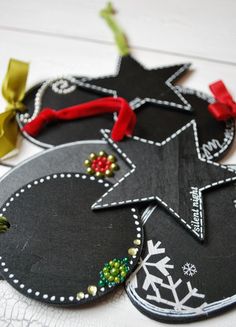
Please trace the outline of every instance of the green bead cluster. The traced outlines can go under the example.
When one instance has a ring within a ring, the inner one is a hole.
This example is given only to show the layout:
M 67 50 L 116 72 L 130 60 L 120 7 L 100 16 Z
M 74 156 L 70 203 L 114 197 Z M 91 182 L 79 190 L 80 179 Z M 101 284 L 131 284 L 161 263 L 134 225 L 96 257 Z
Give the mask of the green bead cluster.
M 100 279 L 98 284 L 100 287 L 109 286 L 114 286 L 117 284 L 122 283 L 125 279 L 129 271 L 129 267 L 128 265 L 129 259 L 126 257 L 122 259 L 114 259 L 105 264 L 104 267 L 100 273 Z

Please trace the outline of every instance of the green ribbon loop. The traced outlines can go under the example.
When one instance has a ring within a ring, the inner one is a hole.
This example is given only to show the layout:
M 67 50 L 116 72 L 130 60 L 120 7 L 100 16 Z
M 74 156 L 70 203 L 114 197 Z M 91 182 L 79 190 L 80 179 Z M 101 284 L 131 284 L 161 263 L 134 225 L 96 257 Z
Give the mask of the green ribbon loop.
M 16 146 L 18 131 L 18 126 L 16 120 L 16 111 L 22 112 L 26 109 L 22 102 L 24 98 L 29 67 L 29 64 L 24 62 L 13 59 L 10 59 L 7 72 L 3 82 L 2 89 L 2 94 L 6 101 L 7 101 L 7 105 L 4 112 L 0 114 L 0 157 L 4 156 L 15 148 Z
M 127 39 L 124 33 L 118 24 L 114 19 L 113 16 L 115 12 L 113 9 L 112 5 L 110 2 L 106 5 L 108 6 L 100 12 L 101 16 L 104 18 L 108 25 L 111 29 L 113 31 L 116 44 L 119 50 L 120 55 L 123 56 L 128 55 L 130 52 L 129 45 L 128 47 Z

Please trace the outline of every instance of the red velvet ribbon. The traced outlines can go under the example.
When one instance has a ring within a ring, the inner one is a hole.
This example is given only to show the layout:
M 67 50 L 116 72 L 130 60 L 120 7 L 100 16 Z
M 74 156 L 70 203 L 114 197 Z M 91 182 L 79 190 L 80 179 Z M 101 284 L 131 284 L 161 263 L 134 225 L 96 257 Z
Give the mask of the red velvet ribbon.
M 37 136 L 45 126 L 47 124 L 54 121 L 61 120 L 75 120 L 75 119 L 93 116 L 96 116 L 107 113 L 112 113 L 117 112 L 118 114 L 117 120 L 115 122 L 112 131 L 111 136 L 114 141 L 121 141 L 125 136 L 132 135 L 136 122 L 136 116 L 134 112 L 125 99 L 120 97 L 115 98 L 111 97 L 105 97 L 107 98 L 102 98 L 63 109 L 57 111 L 50 108 L 44 108 L 35 119 L 25 125 L 22 130 L 26 132 L 32 136 Z
M 209 105 L 208 108 L 212 115 L 218 120 L 227 120 L 231 118 L 235 118 L 236 116 L 236 104 L 233 99 L 222 80 L 219 80 L 209 86 L 211 91 L 216 99 L 215 103 Z

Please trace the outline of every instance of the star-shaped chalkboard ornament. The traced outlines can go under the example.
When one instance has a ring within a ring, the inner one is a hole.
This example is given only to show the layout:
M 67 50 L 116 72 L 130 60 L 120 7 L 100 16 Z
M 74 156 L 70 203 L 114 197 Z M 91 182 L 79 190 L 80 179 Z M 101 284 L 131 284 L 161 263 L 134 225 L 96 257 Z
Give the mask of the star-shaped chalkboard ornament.
M 196 122 L 193 120 L 173 134 L 164 141 L 159 143 L 134 136 L 126 139 L 118 143 L 114 143 L 110 136 L 110 130 L 104 130 L 102 132 L 104 137 L 108 142 L 131 167 L 131 170 L 125 175 L 102 196 L 92 207 L 92 209 L 99 209 L 124 205 L 129 205 L 133 203 L 140 203 L 157 202 L 169 211 L 176 219 L 181 224 L 195 236 L 200 240 L 204 240 L 205 236 L 205 224 L 203 195 L 205 191 L 214 187 L 219 187 L 224 184 L 236 180 L 236 172 L 232 169 L 214 162 L 201 158 L 199 149 Z
M 180 92 L 172 84 L 186 72 L 190 66 L 189 63 L 158 68 L 149 70 L 145 68 L 130 55 L 127 55 L 120 58 L 120 62 L 118 72 L 115 76 L 111 76 L 91 79 L 85 78 L 82 81 L 83 87 L 90 89 L 94 92 L 112 94 L 115 96 L 122 96 L 136 108 L 146 103 L 153 103 L 159 105 L 187 111 L 191 111 L 191 106 Z

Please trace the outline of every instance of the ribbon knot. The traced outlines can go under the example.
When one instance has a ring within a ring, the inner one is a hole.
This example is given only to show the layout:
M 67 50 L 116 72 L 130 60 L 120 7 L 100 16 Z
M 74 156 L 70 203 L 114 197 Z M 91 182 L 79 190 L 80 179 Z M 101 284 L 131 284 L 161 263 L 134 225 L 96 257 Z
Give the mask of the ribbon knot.
M 26 132 L 32 136 L 37 136 L 45 126 L 47 124 L 51 122 L 60 120 L 65 121 L 94 116 L 96 116 L 107 113 L 112 113 L 117 112 L 118 114 L 117 120 L 115 122 L 112 131 L 111 136 L 114 141 L 120 141 L 126 136 L 132 135 L 136 122 L 136 116 L 134 112 L 125 99 L 120 97 L 115 98 L 111 97 L 106 97 L 66 108 L 57 111 L 50 108 L 44 108 L 35 119 L 25 125 L 22 130 Z
M 212 115 L 218 120 L 227 120 L 232 118 L 236 118 L 236 104 L 228 90 L 223 82 L 224 81 L 219 80 L 209 86 L 211 91 L 213 94 L 216 100 L 216 102 L 209 105 L 208 108 Z
M 18 126 L 16 120 L 16 112 L 19 111 L 23 112 L 25 110 L 25 106 L 22 102 L 25 94 L 25 90 L 29 67 L 28 63 L 23 62 L 13 59 L 9 61 L 8 69 L 2 85 L 2 94 L 6 101 L 7 105 L 4 112 L 0 114 L 0 157 L 4 156 L 15 148 L 16 146 L 18 131 Z

